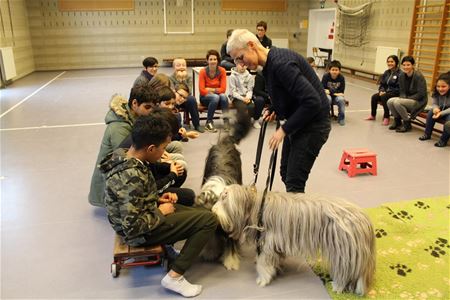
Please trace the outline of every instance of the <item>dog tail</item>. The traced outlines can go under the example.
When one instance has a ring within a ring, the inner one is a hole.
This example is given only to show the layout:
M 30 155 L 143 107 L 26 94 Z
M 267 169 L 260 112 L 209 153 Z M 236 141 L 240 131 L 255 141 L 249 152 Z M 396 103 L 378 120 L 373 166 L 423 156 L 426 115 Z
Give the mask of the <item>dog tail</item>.
M 239 144 L 241 140 L 247 136 L 252 126 L 251 120 L 246 111 L 237 109 L 236 118 L 234 123 L 232 127 L 231 133 L 229 136 L 233 143 L 235 144 Z

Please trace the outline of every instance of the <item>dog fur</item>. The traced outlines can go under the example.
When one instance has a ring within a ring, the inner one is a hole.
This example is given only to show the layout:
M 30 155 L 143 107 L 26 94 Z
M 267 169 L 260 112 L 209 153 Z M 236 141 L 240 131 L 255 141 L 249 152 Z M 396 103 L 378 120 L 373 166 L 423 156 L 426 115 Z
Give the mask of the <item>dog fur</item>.
M 344 200 L 317 195 L 288 193 L 284 192 L 267 192 L 263 214 L 263 228 L 257 228 L 258 214 L 263 195 L 255 193 L 254 186 L 231 185 L 226 187 L 217 203 L 213 206 L 212 211 L 216 214 L 223 229 L 232 239 L 255 242 L 257 230 L 261 230 L 261 252 L 257 259 L 257 285 L 264 286 L 270 283 L 280 268 L 281 259 L 287 256 L 303 256 L 309 261 L 321 258 L 332 279 L 333 291 L 340 293 L 346 291 L 362 295 L 367 293 L 372 282 L 375 269 L 375 238 L 372 225 L 369 219 L 358 207 Z
M 232 184 L 242 184 L 242 165 L 239 151 L 235 146 L 249 133 L 251 126 L 251 120 L 245 112 L 237 112 L 235 122 L 233 121 L 231 133 L 220 136 L 218 142 L 210 148 L 205 162 L 205 166 L 201 192 L 196 198 L 195 205 L 211 210 L 212 206 L 217 202 L 221 193 L 226 186 Z M 229 238 L 227 234 L 220 229 L 218 229 L 214 237 L 205 246 L 200 257 L 210 261 L 221 260 L 224 266 L 230 270 L 235 270 L 239 269 L 239 243 Z

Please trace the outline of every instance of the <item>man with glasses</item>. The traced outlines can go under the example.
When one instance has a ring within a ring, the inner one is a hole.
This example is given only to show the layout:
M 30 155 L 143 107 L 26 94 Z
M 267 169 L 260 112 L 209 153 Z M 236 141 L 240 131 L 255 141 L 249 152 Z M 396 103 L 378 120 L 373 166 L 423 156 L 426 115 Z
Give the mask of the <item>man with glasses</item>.
M 280 120 L 286 120 L 283 124 L 272 136 L 269 140 L 269 148 L 274 151 L 283 142 L 280 172 L 282 179 L 288 192 L 304 192 L 307 179 L 314 163 L 323 145 L 327 141 L 330 130 L 329 109 L 329 103 L 322 84 L 312 68 L 306 60 L 294 51 L 275 47 L 270 49 L 264 48 L 254 34 L 245 29 L 236 29 L 231 36 L 227 45 L 227 51 L 237 64 L 243 64 L 251 70 L 259 70 L 263 68 L 263 75 L 265 79 L 266 87 L 271 99 L 271 107 L 263 113 L 264 120 L 271 121 L 276 117 Z
M 133 88 L 136 87 L 145 85 L 154 77 L 157 72 L 159 67 L 157 58 L 152 57 L 148 57 L 144 59 L 142 63 L 144 68 L 141 72 L 141 73 L 136 79 L 133 84 Z

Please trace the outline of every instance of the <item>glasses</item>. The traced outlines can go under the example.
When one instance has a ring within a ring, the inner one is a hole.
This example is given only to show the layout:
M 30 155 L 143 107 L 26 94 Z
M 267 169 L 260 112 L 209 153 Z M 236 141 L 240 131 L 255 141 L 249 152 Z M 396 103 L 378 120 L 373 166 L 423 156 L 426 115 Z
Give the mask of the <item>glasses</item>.
M 237 64 L 235 65 L 243 63 L 244 55 L 245 54 L 243 54 L 239 56 L 234 59 L 234 63 Z

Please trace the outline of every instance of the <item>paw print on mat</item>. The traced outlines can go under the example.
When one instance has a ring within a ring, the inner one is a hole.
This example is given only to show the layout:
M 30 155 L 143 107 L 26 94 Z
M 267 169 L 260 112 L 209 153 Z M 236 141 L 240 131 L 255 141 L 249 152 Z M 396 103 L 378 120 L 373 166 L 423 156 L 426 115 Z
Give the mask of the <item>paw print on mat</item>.
M 437 238 L 435 242 L 435 244 L 438 246 L 432 245 L 425 249 L 424 250 L 428 252 L 434 257 L 438 258 L 446 254 L 445 248 L 450 248 L 450 246 L 447 239 L 441 238 Z
M 402 210 L 398 212 L 393 212 L 395 211 L 390 210 L 389 214 L 394 218 L 397 219 L 402 220 L 406 219 L 411 220 L 414 216 L 412 215 L 406 211 Z
M 329 274 L 327 273 L 325 273 L 321 272 L 317 274 L 321 280 L 324 285 L 325 285 L 329 282 L 332 281 L 332 280 Z
M 387 232 L 383 229 L 377 229 L 379 228 L 375 229 L 375 236 L 376 238 L 380 238 L 384 236 L 387 236 Z
M 413 205 L 416 206 L 418 208 L 422 209 L 426 210 L 424 209 L 429 209 L 430 207 L 429 205 L 424 203 L 425 202 L 419 201 L 418 201 Z
M 411 269 L 405 265 L 398 264 L 396 265 L 391 265 L 390 267 L 392 270 L 396 270 L 397 275 L 402 276 L 406 276 L 407 274 L 412 272 L 412 269 Z

